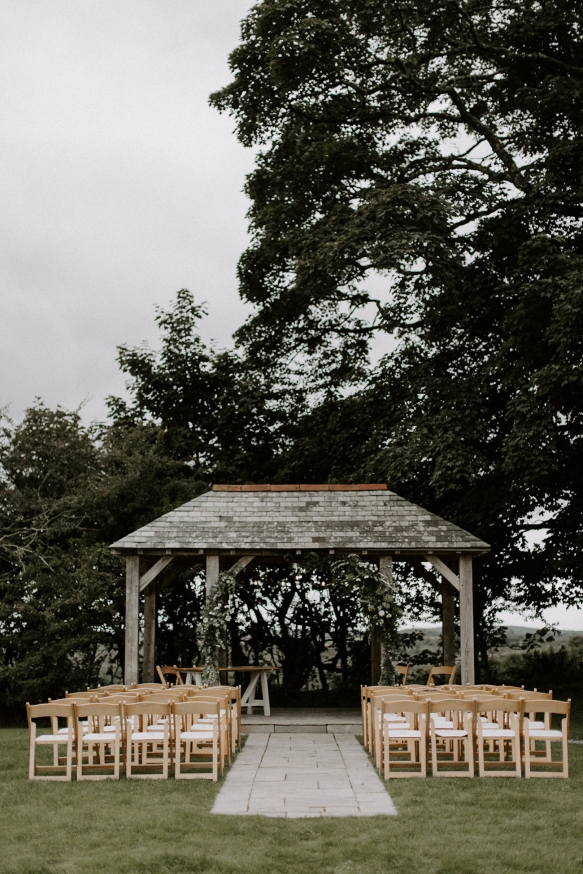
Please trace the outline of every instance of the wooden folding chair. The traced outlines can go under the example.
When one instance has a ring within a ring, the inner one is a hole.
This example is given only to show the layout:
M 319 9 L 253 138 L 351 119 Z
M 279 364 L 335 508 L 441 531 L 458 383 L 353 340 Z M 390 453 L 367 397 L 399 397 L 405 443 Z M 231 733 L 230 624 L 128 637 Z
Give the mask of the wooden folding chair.
M 524 707 L 528 714 L 524 719 L 524 753 L 525 777 L 557 777 L 568 778 L 568 737 L 571 701 L 563 702 L 550 699 L 540 699 L 535 702 L 531 700 L 525 702 Z M 552 760 L 552 752 L 543 758 L 537 756 L 534 747 L 537 741 L 542 741 L 550 746 L 557 742 L 562 744 L 562 760 Z M 560 720 L 561 730 L 552 729 L 553 715 L 564 717 Z M 543 722 L 532 718 L 533 714 L 544 716 Z M 533 770 L 533 767 L 545 769 L 549 770 Z
M 455 666 L 438 666 L 438 667 L 431 665 L 427 683 L 428 686 L 435 686 L 435 677 L 447 677 L 448 686 L 454 684 L 457 667 Z
M 404 697 L 413 697 L 400 687 L 390 687 L 391 692 L 379 691 L 370 696 L 371 712 L 370 716 L 372 740 L 371 753 L 374 758 L 376 767 L 380 772 L 382 764 L 383 744 L 383 722 L 382 711 L 383 703 L 387 702 L 387 708 L 384 712 L 392 714 L 392 721 L 395 723 L 407 723 L 407 719 L 396 711 L 391 710 L 390 702 L 394 700 L 399 700 Z
M 76 737 L 76 771 L 77 781 L 90 780 L 119 779 L 120 772 L 122 741 L 122 707 L 120 703 L 98 702 L 82 703 L 77 702 L 73 705 L 75 715 Z M 104 770 L 110 772 L 104 774 Z
M 152 701 L 150 695 L 146 701 L 137 703 L 129 703 L 125 705 L 126 747 L 126 777 L 142 779 L 167 779 L 170 765 L 170 725 L 171 707 L 170 703 Z
M 399 699 L 385 699 L 382 703 L 382 718 L 384 775 L 385 779 L 400 777 L 427 777 L 427 732 L 429 705 L 427 701 L 419 701 L 410 696 Z M 391 744 L 399 746 L 396 758 L 391 759 Z M 394 718 L 396 713 L 405 720 L 397 723 Z
M 232 742 L 231 742 L 233 727 L 232 722 L 232 710 L 229 692 L 222 691 L 219 687 L 192 687 L 198 691 L 189 694 L 189 700 L 195 700 L 199 702 L 219 701 L 221 706 L 220 717 L 219 745 L 221 764 L 221 774 L 222 776 L 225 759 L 231 764 L 232 748 Z M 209 722 L 216 720 L 216 716 L 209 711 L 206 717 L 206 721 Z
M 393 687 L 379 686 L 374 686 L 360 685 L 361 703 L 362 733 L 365 748 L 370 751 L 372 747 L 372 742 L 371 733 L 369 729 L 370 709 L 370 696 L 375 690 L 382 689 L 388 689 Z
M 551 690 L 547 693 L 520 689 L 522 690 L 506 690 L 503 697 L 515 700 L 521 699 L 524 700 L 524 712 L 529 718 L 531 731 L 535 729 L 551 729 L 551 718 L 549 713 L 542 714 L 542 720 L 536 720 L 536 705 L 539 700 L 552 700 L 553 694 Z M 552 762 L 552 752 L 551 743 L 548 739 L 542 748 L 540 742 L 537 744 L 533 739 L 530 746 L 532 758 L 537 758 L 540 762 Z
M 211 779 L 216 782 L 218 778 L 219 760 L 222 774 L 222 757 L 220 753 L 221 718 L 222 702 L 218 699 L 204 701 L 194 697 L 182 702 L 173 701 L 172 707 L 175 743 L 175 779 Z M 204 769 L 210 769 L 210 773 L 200 773 Z M 216 718 L 208 721 L 209 715 Z
M 141 694 L 148 691 L 156 692 L 160 692 L 167 688 L 167 683 L 142 683 L 140 684 L 135 684 L 131 686 L 131 691 L 137 692 Z
M 123 692 L 128 690 L 132 686 L 128 686 L 121 684 L 112 684 L 108 685 L 103 686 L 99 685 L 94 689 L 90 691 L 94 694 L 100 694 L 104 692 Z
M 363 715 L 364 719 L 363 732 L 364 743 L 366 748 L 372 753 L 374 752 L 374 738 L 375 724 L 372 697 L 381 693 L 389 695 L 392 694 L 403 695 L 402 687 L 388 686 L 382 686 L 378 685 L 361 687 L 361 693 L 364 697 L 363 706 Z
M 395 665 L 395 674 L 400 676 L 401 681 L 401 685 L 406 685 L 408 676 L 409 669 L 410 665 Z
M 154 692 L 148 691 L 148 694 L 138 696 L 140 702 L 151 702 L 168 704 L 170 706 L 173 701 L 181 701 L 187 698 L 184 685 L 180 687 L 169 687 L 162 691 L 158 692 Z M 162 730 L 165 722 L 169 724 L 170 734 L 170 747 L 171 747 L 170 760 L 171 764 L 174 757 L 174 748 L 173 725 L 171 716 L 161 716 L 155 719 L 152 719 L 147 727 L 147 731 L 154 732 Z
M 211 687 L 188 687 L 190 695 L 194 696 L 204 694 L 210 690 L 214 694 L 222 694 L 226 696 L 230 702 L 229 717 L 229 729 L 231 749 L 233 756 L 237 748 L 241 749 L 241 703 L 242 693 L 241 686 L 218 685 Z
M 474 698 L 476 718 L 475 722 L 479 769 L 479 777 L 521 777 L 521 734 L 523 714 L 523 700 L 512 700 L 495 696 Z
M 74 715 L 73 704 L 59 704 L 51 703 L 34 705 L 26 704 L 29 732 L 30 745 L 29 766 L 29 779 L 36 780 L 71 781 L 72 777 L 74 742 Z M 38 765 L 36 759 L 36 751 L 38 746 L 49 745 L 53 747 L 53 765 Z M 51 733 L 37 735 L 37 727 L 36 720 L 41 718 L 49 718 L 51 723 Z M 66 720 L 66 734 L 59 732 L 59 719 Z M 67 752 L 63 758 L 59 756 L 59 746 L 65 746 Z
M 455 697 L 433 699 L 428 702 L 429 711 L 432 767 L 433 776 L 456 777 L 474 777 L 474 761 L 473 722 L 476 703 Z M 463 749 L 463 756 L 459 755 Z
M 168 685 L 167 676 L 174 678 L 175 685 L 183 685 L 183 682 L 180 671 L 176 665 L 174 666 L 157 666 L 157 672 L 162 683 L 166 686 Z

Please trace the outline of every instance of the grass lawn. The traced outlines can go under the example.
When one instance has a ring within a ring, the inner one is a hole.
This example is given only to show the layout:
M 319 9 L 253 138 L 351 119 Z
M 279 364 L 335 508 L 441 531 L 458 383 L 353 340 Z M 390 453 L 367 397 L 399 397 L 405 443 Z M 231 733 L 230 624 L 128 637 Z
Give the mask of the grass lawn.
M 396 817 L 290 820 L 216 816 L 208 814 L 219 786 L 206 781 L 129 781 L 94 783 L 30 783 L 27 778 L 28 737 L 25 729 L 0 729 L 0 874 L 60 874 L 64 872 L 99 872 L 121 874 L 164 874 L 252 872 L 256 874 L 313 874 L 349 874 L 354 871 L 375 874 L 481 874 L 583 872 L 583 745 L 570 745 L 571 780 L 432 779 L 390 782 L 390 791 L 400 814 Z

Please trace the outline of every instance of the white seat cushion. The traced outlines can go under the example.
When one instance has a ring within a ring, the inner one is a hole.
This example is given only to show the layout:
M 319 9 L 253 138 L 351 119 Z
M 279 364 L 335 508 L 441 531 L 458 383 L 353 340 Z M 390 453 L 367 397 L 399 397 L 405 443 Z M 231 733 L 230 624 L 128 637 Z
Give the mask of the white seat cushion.
M 436 736 L 446 739 L 449 738 L 462 738 L 468 736 L 466 730 L 443 729 L 440 727 L 436 727 L 435 732 Z
M 67 740 L 61 735 L 44 734 L 35 738 L 36 743 L 55 743 L 64 744 Z
M 191 740 L 199 742 L 203 740 L 208 740 L 212 741 L 214 736 L 212 732 L 192 732 L 190 731 L 181 733 L 180 740 Z
M 406 717 L 393 713 L 385 713 L 383 718 L 386 721 L 393 723 L 407 723 L 408 721 Z
M 393 730 L 389 728 L 388 733 L 388 737 L 391 738 L 416 739 L 420 739 L 422 735 L 420 731 L 411 729 L 395 729 Z
M 482 736 L 485 738 L 495 739 L 498 738 L 510 738 L 515 737 L 515 731 L 508 729 L 492 728 L 482 729 Z
M 111 733 L 104 733 L 88 733 L 84 735 L 83 740 L 84 743 L 102 742 L 110 742 L 115 739 L 111 737 Z
M 164 740 L 164 732 L 147 732 L 133 732 L 131 735 L 131 742 L 145 742 L 143 741 L 151 742 L 159 740 L 160 741 Z
M 562 732 L 557 730 L 547 729 L 537 729 L 535 730 L 530 730 L 529 735 L 530 739 L 551 740 L 562 740 Z

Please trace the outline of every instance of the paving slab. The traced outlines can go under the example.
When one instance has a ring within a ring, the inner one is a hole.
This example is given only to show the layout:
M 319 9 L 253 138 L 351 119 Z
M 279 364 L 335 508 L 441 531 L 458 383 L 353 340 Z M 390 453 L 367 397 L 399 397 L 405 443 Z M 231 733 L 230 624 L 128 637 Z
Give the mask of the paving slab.
M 246 815 L 288 818 L 397 815 L 395 806 L 364 751 L 353 735 L 314 732 L 297 734 L 292 730 L 287 733 L 258 733 L 249 735 L 243 751 L 238 755 L 219 792 L 211 813 L 221 815 Z

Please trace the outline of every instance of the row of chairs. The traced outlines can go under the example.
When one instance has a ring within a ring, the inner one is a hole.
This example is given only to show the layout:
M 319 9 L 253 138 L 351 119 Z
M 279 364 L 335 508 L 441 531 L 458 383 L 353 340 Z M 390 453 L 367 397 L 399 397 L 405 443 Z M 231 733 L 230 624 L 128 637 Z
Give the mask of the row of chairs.
M 78 780 L 89 779 L 119 778 L 120 770 L 125 770 L 127 777 L 140 776 L 166 778 L 172 765 L 176 778 L 204 777 L 216 780 L 240 743 L 241 687 L 199 687 L 161 688 L 159 684 L 142 684 L 122 691 L 111 687 L 66 694 L 65 698 L 38 705 L 27 704 L 30 739 L 29 778 L 71 780 L 74 765 Z M 37 764 L 37 748 L 49 745 L 53 750 L 53 765 Z M 37 719 L 50 720 L 51 732 L 40 734 L 37 730 Z M 61 746 L 65 746 L 65 756 L 58 753 Z
M 520 687 L 481 685 L 438 687 L 420 686 L 396 687 L 361 687 L 363 737 L 378 769 L 386 778 L 400 776 L 426 776 L 430 756 L 433 776 L 474 776 L 477 757 L 479 776 L 521 776 L 523 765 L 525 777 L 568 777 L 568 739 L 570 702 L 553 701 L 552 693 L 529 692 Z M 553 760 L 554 743 L 561 743 L 562 759 Z M 559 717 L 560 728 L 553 727 L 553 717 Z
M 126 686 L 116 685 L 106 686 L 73 693 L 65 692 L 65 699 L 61 699 L 61 704 L 74 698 L 78 699 L 83 698 L 93 701 L 102 700 L 106 698 L 112 703 L 118 702 L 135 703 L 146 699 L 153 701 L 157 700 L 163 702 L 167 701 L 169 696 L 182 696 L 186 698 L 194 696 L 222 696 L 226 695 L 230 698 L 229 717 L 228 721 L 230 744 L 230 749 L 233 754 L 240 745 L 241 721 L 241 686 L 234 687 L 222 685 L 211 687 L 203 686 L 183 685 L 176 687 L 155 683 L 145 683 Z M 60 703 L 50 699 L 48 703 Z M 159 697 L 153 699 L 154 694 Z

